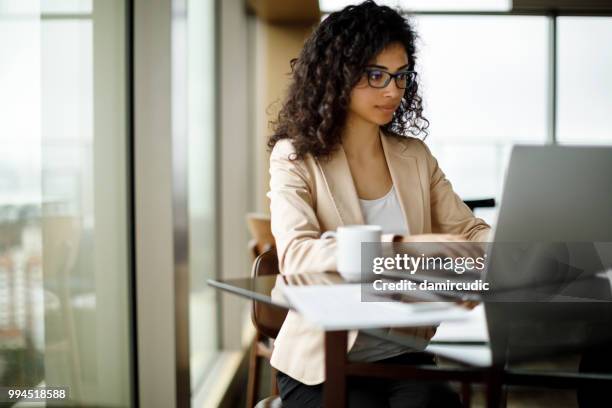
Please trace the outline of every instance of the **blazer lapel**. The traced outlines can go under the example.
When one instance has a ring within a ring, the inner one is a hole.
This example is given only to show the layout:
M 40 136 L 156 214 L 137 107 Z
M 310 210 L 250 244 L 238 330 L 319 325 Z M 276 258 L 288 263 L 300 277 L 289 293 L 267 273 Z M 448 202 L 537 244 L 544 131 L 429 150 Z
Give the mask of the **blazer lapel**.
M 417 165 L 416 157 L 405 151 L 405 147 L 391 137 L 384 135 L 381 130 L 381 141 L 388 168 L 399 199 L 400 205 L 411 234 L 423 234 L 424 208 L 423 199 L 424 197 Z M 339 146 L 337 151 L 327 160 L 317 160 L 325 180 L 329 193 L 332 198 L 342 225 L 365 224 L 359 201 L 346 156 L 343 147 Z
M 396 190 L 400 204 L 409 228 L 410 234 L 419 234 L 423 233 L 423 224 L 424 212 L 423 194 L 416 158 L 408 153 L 403 145 L 390 136 L 386 136 L 381 132 L 381 140 L 385 156 L 392 180 Z
M 345 152 L 341 144 L 337 151 L 327 160 L 316 160 L 323 174 L 328 190 L 333 201 L 341 221 L 341 225 L 364 224 L 363 215 L 359 204 L 358 197 Z

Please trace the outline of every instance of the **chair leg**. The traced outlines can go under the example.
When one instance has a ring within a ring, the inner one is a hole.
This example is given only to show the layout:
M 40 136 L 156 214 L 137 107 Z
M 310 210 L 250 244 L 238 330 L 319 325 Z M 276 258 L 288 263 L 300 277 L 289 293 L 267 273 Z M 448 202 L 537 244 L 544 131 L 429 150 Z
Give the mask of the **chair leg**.
M 461 385 L 462 403 L 463 407 L 468 408 L 470 407 L 471 403 L 471 384 L 468 382 L 462 382 Z
M 271 386 L 271 396 L 275 396 L 279 395 L 278 385 L 276 376 L 277 372 L 275 368 L 270 365 Z
M 257 394 L 259 383 L 259 362 L 260 360 L 257 354 L 257 344 L 261 338 L 258 332 L 254 337 L 251 346 L 249 360 L 248 378 L 247 387 L 246 404 L 246 408 L 253 408 L 256 402 Z

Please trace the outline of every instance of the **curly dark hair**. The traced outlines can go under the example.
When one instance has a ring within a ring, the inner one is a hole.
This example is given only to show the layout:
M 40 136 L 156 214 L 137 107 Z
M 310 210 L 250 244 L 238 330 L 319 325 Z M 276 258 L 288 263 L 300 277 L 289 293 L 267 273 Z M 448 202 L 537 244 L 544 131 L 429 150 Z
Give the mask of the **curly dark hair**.
M 307 40 L 298 58 L 290 60 L 292 81 L 285 100 L 276 121 L 272 122 L 274 132 L 266 143 L 271 150 L 280 139 L 291 139 L 296 151 L 295 158 L 302 158 L 309 153 L 318 158 L 328 157 L 341 143 L 341 132 L 345 124 L 352 89 L 361 78 L 368 63 L 391 43 L 401 43 L 406 51 L 410 70 L 415 70 L 415 44 L 416 34 L 408 20 L 392 8 L 377 5 L 374 1 L 369 0 L 357 5 L 346 6 L 343 10 L 332 13 L 317 27 Z M 423 116 L 422 99 L 418 92 L 418 83 L 405 90 L 402 100 L 391 121 L 381 127 L 386 133 L 401 137 L 406 137 L 408 132 L 414 136 L 422 135 L 426 138 L 429 122 Z

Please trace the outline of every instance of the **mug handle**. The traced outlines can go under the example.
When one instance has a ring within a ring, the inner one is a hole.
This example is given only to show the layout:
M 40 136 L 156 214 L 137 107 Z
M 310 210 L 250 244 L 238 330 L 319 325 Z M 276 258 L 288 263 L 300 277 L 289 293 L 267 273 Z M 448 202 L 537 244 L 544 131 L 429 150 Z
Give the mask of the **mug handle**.
M 320 239 L 335 238 L 337 238 L 337 234 L 336 231 L 325 231 L 320 237 Z

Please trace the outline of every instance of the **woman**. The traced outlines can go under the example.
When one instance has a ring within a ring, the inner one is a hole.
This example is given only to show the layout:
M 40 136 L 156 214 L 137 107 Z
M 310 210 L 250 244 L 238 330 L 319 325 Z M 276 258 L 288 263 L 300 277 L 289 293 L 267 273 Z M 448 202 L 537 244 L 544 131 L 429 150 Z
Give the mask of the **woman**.
M 428 123 L 422 114 L 422 105 L 415 72 L 415 34 L 408 21 L 392 9 L 368 1 L 329 15 L 310 36 L 298 58 L 292 61 L 292 83 L 268 144 L 272 150 L 270 160 L 270 192 L 272 229 L 276 242 L 280 270 L 283 274 L 306 273 L 336 270 L 336 239 L 320 239 L 322 232 L 351 224 L 378 224 L 383 228 L 383 241 L 400 240 L 408 242 L 454 242 L 486 240 L 490 227 L 483 221 L 476 218 L 455 193 L 426 145 L 414 136 L 425 135 Z M 278 371 L 279 387 L 284 407 L 321 407 L 324 360 L 323 332 L 290 311 L 275 342 L 271 363 Z M 451 407 L 460 405 L 457 396 L 444 385 L 420 382 L 365 379 L 348 383 L 349 405 L 378 407 L 435 406 Z M 378 340 L 356 332 L 348 333 L 349 359 L 356 361 L 376 361 L 407 364 L 434 364 L 429 355 Z M 429 339 L 435 331 L 430 328 L 412 329 L 415 334 Z

